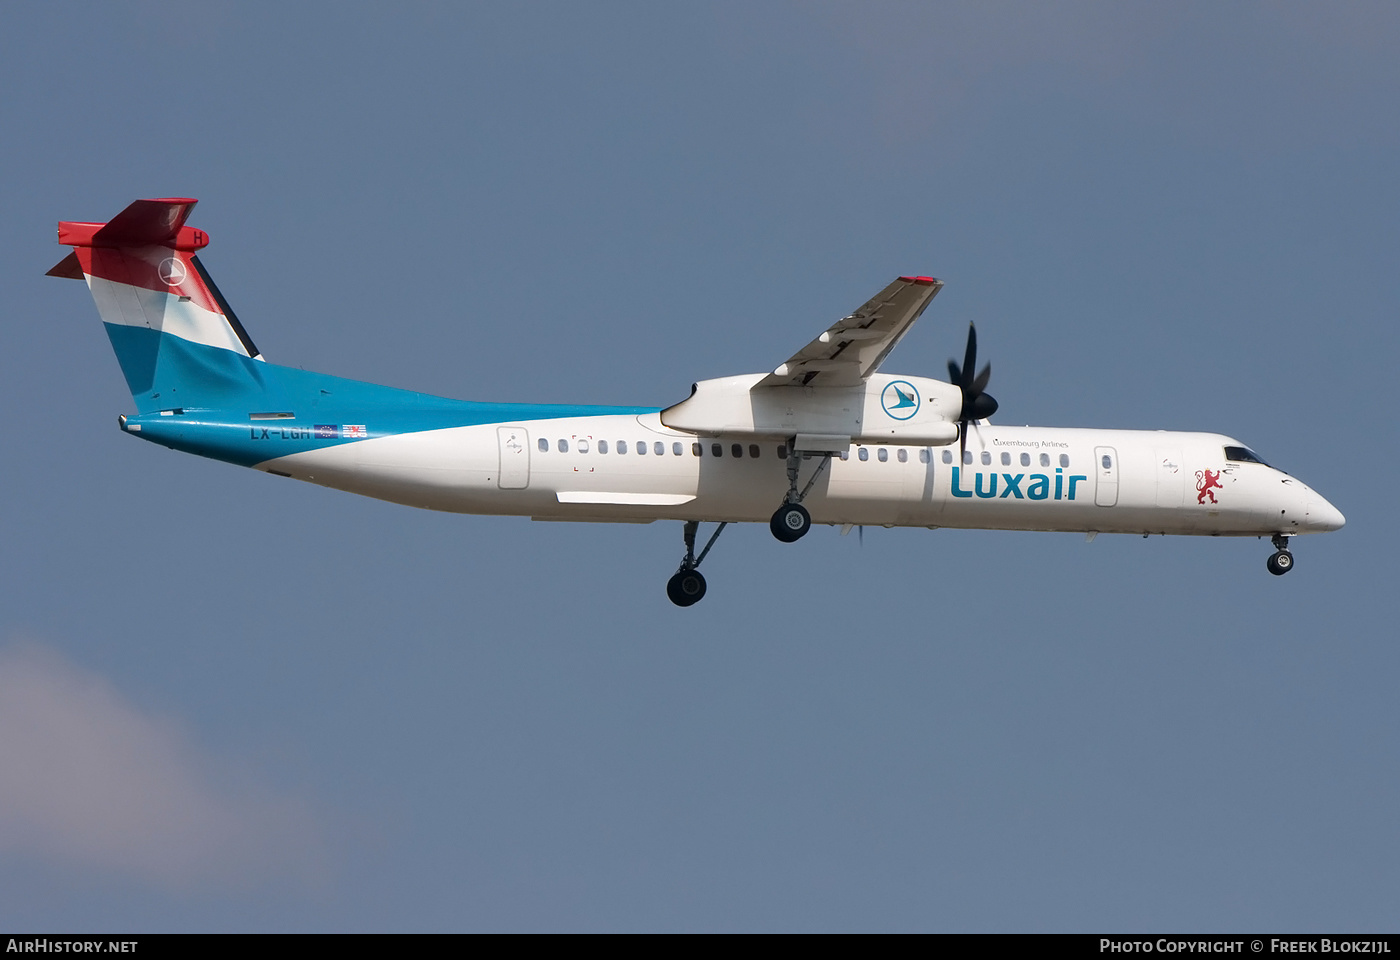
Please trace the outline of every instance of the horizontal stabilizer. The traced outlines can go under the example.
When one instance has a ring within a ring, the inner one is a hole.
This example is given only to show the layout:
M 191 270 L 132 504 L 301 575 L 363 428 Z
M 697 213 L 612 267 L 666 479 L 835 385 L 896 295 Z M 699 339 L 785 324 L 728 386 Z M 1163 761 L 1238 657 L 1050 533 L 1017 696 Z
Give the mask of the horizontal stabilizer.
M 197 201 L 185 198 L 135 200 L 108 223 L 72 222 L 59 222 L 58 242 L 76 247 L 105 247 L 126 248 L 160 246 L 183 251 L 195 251 L 207 245 L 210 240 L 205 232 L 184 226 L 185 221 Z
M 67 256 L 47 272 L 46 276 L 79 280 L 86 280 L 80 261 L 75 252 L 70 252 Z
M 169 245 L 175 240 L 197 201 L 189 198 L 165 198 L 134 201 L 96 233 L 94 239 L 104 245 L 122 246 L 129 245 L 156 244 Z

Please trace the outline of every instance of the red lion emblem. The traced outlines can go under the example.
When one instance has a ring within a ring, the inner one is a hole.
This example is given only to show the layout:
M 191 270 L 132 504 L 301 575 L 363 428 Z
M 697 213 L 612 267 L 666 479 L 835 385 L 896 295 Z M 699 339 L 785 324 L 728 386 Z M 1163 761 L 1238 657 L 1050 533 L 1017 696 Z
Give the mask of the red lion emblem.
M 1219 481 L 1220 472 L 1216 471 L 1205 470 L 1195 472 L 1197 480 L 1196 488 L 1198 492 L 1198 504 L 1204 504 L 1206 496 L 1210 496 L 1210 502 L 1215 505 L 1218 501 L 1212 489 L 1219 489 L 1223 491 L 1223 487 Z

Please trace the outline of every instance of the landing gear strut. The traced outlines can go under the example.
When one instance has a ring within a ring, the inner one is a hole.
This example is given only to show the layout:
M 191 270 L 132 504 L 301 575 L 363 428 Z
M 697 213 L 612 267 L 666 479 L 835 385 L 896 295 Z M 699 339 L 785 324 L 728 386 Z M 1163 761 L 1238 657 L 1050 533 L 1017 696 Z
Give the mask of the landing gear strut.
M 668 597 L 676 606 L 689 607 L 704 597 L 707 587 L 705 579 L 697 569 L 725 527 L 728 522 L 721 522 L 697 557 L 694 551 L 696 537 L 699 525 L 698 521 L 686 521 L 683 530 L 686 553 L 678 571 L 668 580 L 666 589 Z
M 1291 552 L 1287 549 L 1289 538 L 1280 534 L 1275 534 L 1272 538 L 1272 542 L 1277 551 L 1267 560 L 1266 566 L 1270 573 L 1277 576 L 1281 576 L 1291 570 L 1294 562 Z
M 816 482 L 822 471 L 829 463 L 832 453 L 823 453 L 821 461 L 805 486 L 799 491 L 797 483 L 802 456 L 795 448 L 795 439 L 789 441 L 787 457 L 787 473 L 789 488 L 782 505 L 770 519 L 770 529 L 776 539 L 786 543 L 795 542 L 807 533 L 811 525 L 810 514 L 801 504 Z

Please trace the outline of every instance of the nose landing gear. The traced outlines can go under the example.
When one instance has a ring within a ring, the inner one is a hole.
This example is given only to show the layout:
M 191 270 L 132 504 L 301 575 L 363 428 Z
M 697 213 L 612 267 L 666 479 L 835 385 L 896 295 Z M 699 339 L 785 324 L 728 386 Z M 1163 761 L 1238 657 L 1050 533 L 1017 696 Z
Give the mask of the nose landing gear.
M 706 580 L 697 569 L 725 527 L 728 522 L 721 522 L 697 557 L 694 552 L 695 540 L 699 525 L 698 521 L 686 521 L 683 530 L 686 553 L 678 571 L 668 580 L 666 588 L 668 597 L 676 606 L 687 607 L 696 603 L 705 596 L 707 587 Z
M 1272 536 L 1272 543 L 1276 548 L 1276 552 L 1270 556 L 1266 563 L 1266 567 L 1271 574 L 1281 576 L 1291 570 L 1294 562 L 1291 552 L 1287 549 L 1289 537 L 1279 534 Z

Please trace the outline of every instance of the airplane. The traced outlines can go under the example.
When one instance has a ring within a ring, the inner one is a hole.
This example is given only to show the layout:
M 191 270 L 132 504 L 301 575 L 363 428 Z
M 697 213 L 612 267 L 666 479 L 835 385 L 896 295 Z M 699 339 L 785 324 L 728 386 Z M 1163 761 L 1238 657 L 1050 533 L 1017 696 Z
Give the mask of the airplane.
M 684 400 L 666 407 L 469 403 L 267 363 L 198 257 L 210 237 L 186 224 L 193 198 L 137 199 L 109 222 L 59 222 L 58 241 L 74 249 L 47 273 L 88 283 L 137 410 L 118 419 L 123 432 L 167 447 L 294 479 L 421 508 L 459 513 L 527 516 L 537 520 L 648 523 L 658 520 L 682 521 L 684 557 L 666 587 L 671 602 L 686 608 L 704 597 L 708 585 L 698 569 L 728 523 L 768 521 L 778 541 L 800 540 L 815 522 L 849 530 L 870 525 L 1071 532 L 1269 537 L 1275 549 L 1266 566 L 1276 576 L 1293 569 L 1292 537 L 1340 529 L 1346 520 L 1330 502 L 1229 436 L 1207 433 L 992 425 L 989 364 L 976 374 L 977 332 L 970 325 L 963 363 L 949 360 L 949 381 L 881 373 L 881 365 L 944 285 L 929 275 L 900 276 L 769 372 L 699 381 Z M 695 545 L 701 521 L 718 524 L 698 554 Z

